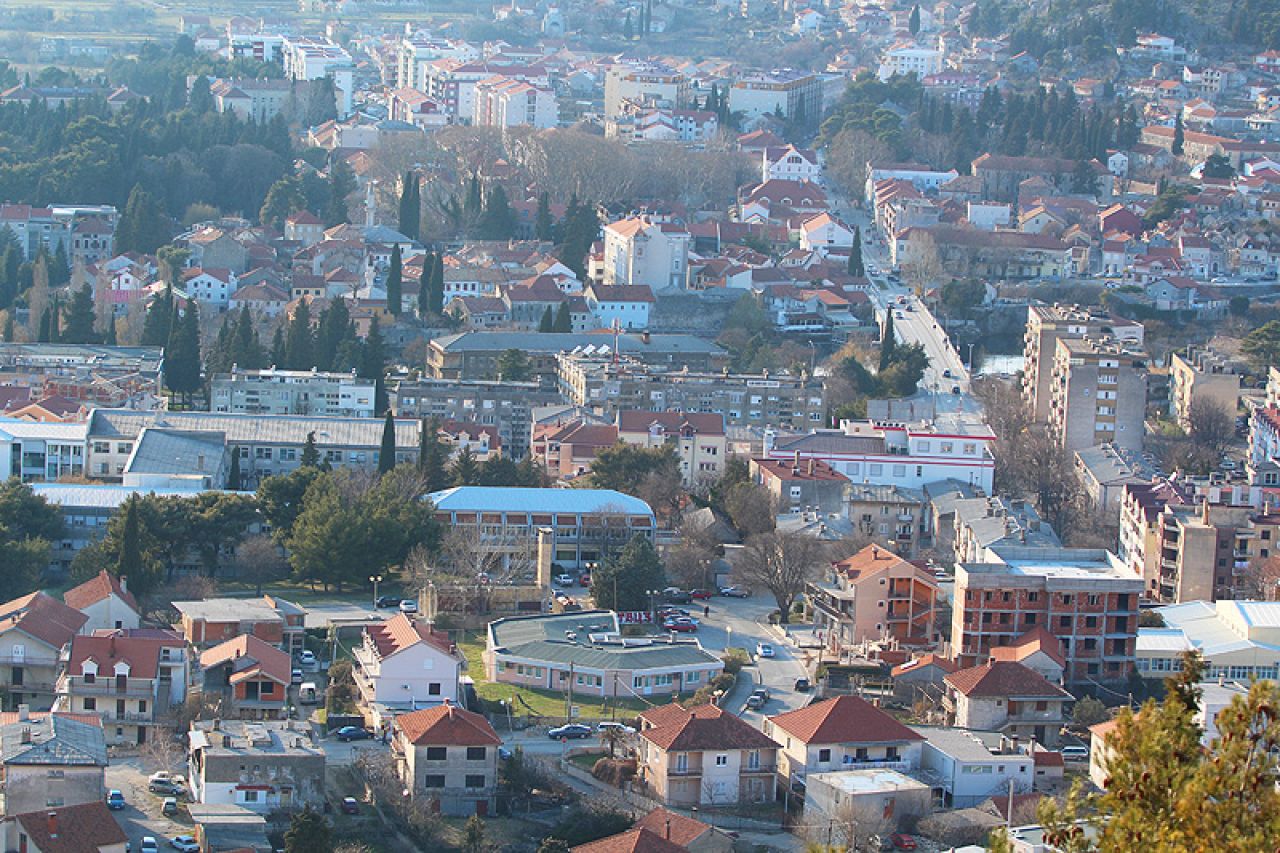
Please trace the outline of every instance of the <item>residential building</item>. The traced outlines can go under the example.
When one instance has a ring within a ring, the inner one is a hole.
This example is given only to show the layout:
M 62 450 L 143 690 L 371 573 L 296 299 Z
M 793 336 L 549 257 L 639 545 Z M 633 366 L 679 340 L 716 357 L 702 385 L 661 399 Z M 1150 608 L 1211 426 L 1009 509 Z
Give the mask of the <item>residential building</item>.
M 265 595 L 258 599 L 218 598 L 195 601 L 175 601 L 171 604 L 179 613 L 182 632 L 187 642 L 199 649 L 205 649 L 247 633 L 280 648 L 291 656 L 304 649 L 304 619 L 306 611 L 297 605 L 272 595 Z
M 1227 679 L 1248 683 L 1255 679 L 1276 679 L 1280 670 L 1280 602 L 1221 600 L 1216 602 L 1193 601 L 1161 607 L 1156 610 L 1165 623 L 1163 628 L 1139 628 L 1136 651 L 1136 670 L 1142 677 L 1158 681 L 1182 670 L 1182 655 L 1195 650 L 1203 656 L 1206 667 L 1205 680 Z
M 365 627 L 361 644 L 353 649 L 353 673 L 361 705 L 376 726 L 386 726 L 395 715 L 442 703 L 461 701 L 460 678 L 463 660 L 446 632 L 436 632 L 429 623 L 413 620 L 403 612 L 392 617 Z
M 637 751 L 638 779 L 661 803 L 678 806 L 696 806 L 770 802 L 775 799 L 778 743 L 742 719 L 712 704 L 686 708 L 674 703 L 648 709 L 640 714 L 640 731 Z
M 529 362 L 530 376 L 548 386 L 554 383 L 560 355 L 576 350 L 602 355 L 616 353 L 635 363 L 660 366 L 675 372 L 686 367 L 691 371 L 720 370 L 727 362 L 727 353 L 712 342 L 692 335 L 662 334 L 543 333 L 535 335 L 524 333 L 489 331 L 472 331 L 432 339 L 427 358 L 426 373 L 433 378 L 472 380 L 494 380 L 498 379 L 497 362 L 504 352 L 514 348 L 524 352 Z
M 521 126 L 528 126 L 541 129 L 554 128 L 558 123 L 558 103 L 554 92 L 548 86 L 539 86 L 523 80 L 498 74 L 474 84 L 474 101 L 472 121 L 476 126 L 491 126 L 503 128 Z
M 57 692 L 56 685 L 60 669 L 60 654 L 89 619 L 85 615 L 44 593 L 39 591 L 0 605 L 0 687 L 3 691 L 5 709 L 13 710 L 24 704 L 35 710 L 48 710 L 53 706 Z
M 629 102 L 654 107 L 682 109 L 690 105 L 691 80 L 683 73 L 658 63 L 650 62 L 630 61 L 609 66 L 605 71 L 604 92 L 604 114 L 606 118 L 622 115 L 625 111 L 625 103 Z
M 528 65 L 519 60 L 501 59 L 495 57 L 489 60 L 476 61 L 448 58 L 435 59 L 425 65 L 419 87 L 422 92 L 441 105 L 445 114 L 455 123 L 469 123 L 474 121 L 477 102 L 475 90 L 476 86 L 498 75 L 542 89 L 548 89 L 549 80 L 546 68 L 540 65 Z
M 805 820 L 831 829 L 829 836 L 835 844 L 848 848 L 858 846 L 867 826 L 878 828 L 886 836 L 914 823 L 932 809 L 933 793 L 930 785 L 887 767 L 811 774 L 806 781 L 805 802 Z M 851 830 L 850 826 L 863 828 Z
M 85 423 L 66 423 L 30 421 L 13 418 L 0 418 L 0 477 L 6 480 L 16 477 L 25 482 L 53 481 L 65 477 L 81 477 L 85 476 L 86 440 L 87 427 Z
M 1234 419 L 1239 401 L 1242 376 L 1232 361 L 1211 349 L 1191 349 L 1185 354 L 1176 351 L 1170 354 L 1169 373 L 1169 392 L 1170 414 L 1184 431 L 1191 431 L 1191 413 L 1194 406 L 1204 406 L 1219 409 Z
M 1079 161 L 1070 159 L 1000 155 L 988 152 L 980 155 L 971 163 L 971 173 L 982 181 L 982 196 L 989 200 L 1013 202 L 1018 200 L 1020 184 L 1033 178 L 1043 180 L 1053 188 L 1067 189 L 1078 169 Z M 1096 160 L 1090 160 L 1089 165 L 1096 177 L 1094 194 L 1099 202 L 1110 202 L 1113 182 L 1106 166 Z
M 1261 504 L 1265 498 L 1280 496 L 1280 410 L 1273 401 L 1266 405 L 1253 408 L 1250 418 L 1249 453 L 1246 463 L 1251 493 L 1251 502 Z M 1268 397 L 1273 397 L 1272 383 L 1268 383 Z
M 325 750 L 313 741 L 309 726 L 292 721 L 252 721 L 220 718 L 194 721 L 189 735 L 188 772 L 192 802 L 210 805 L 234 805 L 261 813 L 310 807 L 320 811 L 326 802 Z
M 1206 499 L 1199 503 L 1167 504 L 1159 514 L 1156 536 L 1159 571 L 1147 581 L 1146 597 L 1164 603 L 1177 603 L 1201 600 L 1210 601 L 1234 596 L 1238 571 L 1249 565 L 1248 543 L 1242 540 L 1243 532 L 1255 511 L 1250 507 L 1212 504 Z
M 1144 327 L 1139 323 L 1093 309 L 1056 304 L 1050 305 L 1030 305 L 1024 338 L 1023 396 L 1031 407 L 1035 422 L 1043 423 L 1049 420 L 1052 395 L 1052 375 L 1057 343 L 1060 338 L 1085 338 L 1098 339 L 1108 337 L 1141 347 L 1144 340 Z
M 3 814 L 10 815 L 103 801 L 104 779 L 108 758 L 102 723 L 96 716 L 64 713 L 30 713 L 24 706 L 16 712 L 0 715 L 0 783 L 3 787 Z
M 315 416 L 193 412 L 146 413 L 120 409 L 95 409 L 87 424 L 86 475 L 96 480 L 119 481 L 125 478 L 127 466 L 137 461 L 134 447 L 147 429 L 189 440 L 204 438 L 212 443 L 208 449 L 191 449 L 189 471 L 197 471 L 200 455 L 213 471 L 213 459 L 209 456 L 220 447 L 240 454 L 241 487 L 250 489 L 267 476 L 289 472 L 299 467 L 308 436 L 313 438 L 323 461 L 334 467 L 346 466 L 371 471 L 377 470 L 384 422 L 381 418 L 339 418 Z M 417 460 L 421 423 L 416 420 L 395 421 L 396 462 L 408 462 Z M 217 465 L 219 476 L 205 476 L 205 488 L 223 486 L 226 478 L 225 465 Z M 158 465 L 173 448 L 166 448 L 155 459 Z M 174 468 L 175 474 L 184 470 L 179 466 Z
M 679 411 L 720 415 L 727 426 L 771 426 L 784 429 L 802 429 L 821 422 L 826 410 L 822 382 L 809 376 L 786 374 L 733 374 L 689 366 L 647 364 L 630 357 L 615 358 L 608 347 L 560 354 L 558 361 L 559 391 L 566 402 L 611 420 L 621 411 Z
M 801 182 L 808 181 L 816 181 L 821 175 L 821 167 L 816 150 L 799 148 L 794 145 L 766 147 L 761 153 L 762 164 L 761 181 L 780 180 Z
M 1144 582 L 1130 572 L 1115 555 L 1103 550 L 1059 548 L 1023 548 L 1008 546 L 995 549 L 993 562 L 957 564 L 953 604 L 950 650 L 963 663 L 985 662 L 996 646 L 1007 645 L 1038 625 L 1059 639 L 1067 665 L 1063 680 L 1068 684 L 1124 681 L 1132 667 L 1138 617 L 1138 602 Z
M 763 732 L 778 743 L 778 774 L 780 782 L 789 786 L 813 774 L 876 768 L 906 772 L 919 769 L 923 737 L 874 705 L 857 696 L 842 695 L 815 703 L 806 707 L 765 718 Z
M 804 460 L 795 457 L 789 461 L 772 459 L 752 458 L 749 462 L 749 472 L 752 480 L 767 490 L 774 504 L 779 510 L 792 512 L 815 511 L 824 514 L 841 514 L 845 511 L 850 485 L 849 479 L 825 463 L 812 458 Z
M 1182 483 L 1161 478 L 1146 484 L 1134 484 L 1125 487 L 1121 498 L 1120 517 L 1119 557 L 1126 568 L 1132 575 L 1143 579 L 1145 589 L 1156 589 L 1160 571 L 1163 524 L 1160 518 L 1166 505 L 1186 503 L 1193 499 L 1191 491 Z
M 305 97 L 307 93 L 298 91 L 298 81 L 275 79 L 231 78 L 233 79 L 214 79 L 209 86 L 216 110 L 221 113 L 232 113 L 243 122 L 267 123 L 286 109 L 292 98 Z
M 531 429 L 531 411 L 536 407 L 560 402 L 559 394 L 534 382 L 435 379 L 424 377 L 412 381 L 403 380 L 389 391 L 391 406 L 397 417 L 404 418 L 468 421 L 496 428 L 505 454 L 519 461 L 528 453 Z
M 589 415 L 579 415 L 560 420 L 534 424 L 530 441 L 530 454 L 555 481 L 567 481 L 589 473 L 596 455 L 618 443 L 618 431 L 615 425 L 603 422 Z
M 1148 356 L 1144 351 L 1115 340 L 1060 338 L 1057 342 L 1051 374 L 1050 408 L 1048 418 L 1049 431 L 1061 447 L 1068 452 L 1108 443 L 1118 447 L 1141 450 L 1144 438 Z
M 734 833 L 717 828 L 694 818 L 659 806 L 637 821 L 632 828 L 602 839 L 573 847 L 571 853 L 659 853 L 729 853 L 733 850 Z
M 1053 684 L 1061 684 L 1068 663 L 1062 654 L 1060 640 L 1041 626 L 1037 626 L 1008 644 L 991 648 L 990 661 L 1011 661 L 1019 663 L 1034 671 Z
M 994 731 L 1052 747 L 1057 746 L 1062 726 L 1066 720 L 1065 704 L 1074 700 L 1071 694 L 1024 665 L 1013 661 L 992 661 L 980 666 L 960 670 L 945 677 L 944 706 L 948 713 L 949 723 L 960 728 Z
M 276 368 L 248 369 L 233 365 L 231 374 L 216 374 L 211 381 L 210 409 L 218 413 L 291 415 L 311 415 L 323 417 L 375 418 L 375 382 L 357 377 L 355 373 L 337 373 L 285 370 Z
M 107 741 L 114 745 L 139 745 L 164 734 L 155 730 L 167 712 L 186 700 L 186 648 L 181 638 L 169 631 L 141 632 L 134 629 L 75 636 L 63 656 L 64 667 L 57 683 L 57 710 L 96 715 L 101 718 Z
M 291 680 L 291 658 L 289 654 L 251 634 L 242 634 L 202 652 L 199 659 L 201 669 L 200 682 L 206 695 L 219 698 L 221 702 L 219 714 L 224 717 L 251 720 L 269 720 L 284 719 L 289 701 L 287 695 Z
M 436 511 L 436 519 L 448 527 L 484 525 L 494 547 L 512 551 L 509 562 L 512 566 L 542 564 L 537 559 L 527 556 L 527 552 L 542 547 L 542 540 L 553 549 L 553 561 L 567 568 L 582 568 L 585 564 L 599 562 L 608 548 L 619 547 L 636 535 L 654 538 L 656 524 L 653 511 L 644 501 L 612 490 L 458 486 L 428 495 Z
M 440 421 L 437 430 L 438 440 L 450 448 L 449 454 L 452 459 L 465 452 L 471 454 L 477 462 L 484 462 L 492 458 L 503 456 L 503 446 L 496 427 L 454 420 Z
M 915 75 L 919 80 L 942 71 L 943 63 L 943 55 L 940 50 L 930 47 L 924 47 L 908 43 L 893 45 L 883 54 L 877 73 L 880 80 L 887 80 L 891 77 Z
M 1109 443 L 1075 451 L 1074 457 L 1075 468 L 1090 504 L 1102 516 L 1109 519 L 1118 516 L 1126 489 L 1130 486 L 1149 484 L 1154 480 L 1154 467 L 1132 448 L 1117 447 Z
M 1002 279 L 1060 279 L 1073 273 L 1070 245 L 1060 239 L 1044 234 L 1015 231 L 985 231 L 948 225 L 912 225 L 896 232 L 889 243 L 891 261 L 895 267 L 910 269 L 916 264 L 929 263 L 930 259 L 917 257 L 923 246 L 936 255 L 946 269 L 964 270 L 966 275 L 979 278 Z
M 587 285 L 584 295 L 585 304 L 599 327 L 611 329 L 642 330 L 648 327 L 649 315 L 655 300 L 652 290 L 648 285 L 604 285 L 593 283 Z
M 1062 543 L 1051 527 L 1042 520 L 1030 502 L 1020 499 L 1011 499 L 997 496 L 954 501 L 954 536 L 953 540 L 954 558 L 956 562 L 982 562 L 988 558 L 989 548 L 1001 545 L 1019 545 L 1058 548 Z
M 898 421 L 842 421 L 838 430 L 820 430 L 797 436 L 777 435 L 767 428 L 764 441 L 764 456 L 774 459 L 795 460 L 797 452 L 801 461 L 811 458 L 824 462 L 853 482 L 916 488 L 945 479 L 957 479 L 990 492 L 995 463 L 990 449 L 996 435 L 978 418 L 961 414 L 941 414 L 933 419 L 905 423 Z M 779 421 L 769 421 L 771 427 L 779 427 Z
M 297 81 L 307 81 L 330 77 L 333 83 L 338 119 L 345 118 L 353 112 L 354 82 L 356 65 L 348 52 L 330 40 L 291 35 L 284 37 L 281 47 L 282 62 L 286 78 Z
M 127 835 L 103 800 L 94 802 L 51 808 L 43 808 L 21 814 L 9 813 L 0 825 L 0 836 L 3 840 L 4 849 L 34 853 L 128 853 L 130 847 Z
M 931 781 L 938 780 L 943 791 L 942 806 L 949 808 L 972 808 L 995 796 L 1008 795 L 1011 785 L 1015 791 L 1028 792 L 1034 784 L 1034 757 L 1018 737 L 996 732 L 976 731 L 939 727 L 917 727 L 913 730 L 924 736 L 920 765 Z
M 842 560 L 832 563 L 825 578 L 807 582 L 805 592 L 816 628 L 825 634 L 827 647 L 834 652 L 869 641 L 891 640 L 904 645 L 923 646 L 936 643 L 942 627 L 936 624 L 939 593 L 938 584 L 932 573 L 902 558 L 885 547 L 873 544 Z
M 669 697 L 692 693 L 708 685 L 725 668 L 719 657 L 703 649 L 696 638 L 623 639 L 617 613 L 597 610 L 498 619 L 489 624 L 483 659 L 487 676 L 494 681 L 553 691 L 567 690 L 571 681 L 573 693 L 585 696 Z M 567 634 L 580 634 L 582 625 L 589 625 L 590 641 L 585 637 L 568 638 Z M 640 613 L 638 618 L 647 622 L 649 613 Z
M 624 443 L 649 448 L 671 447 L 680 461 L 682 482 L 687 488 L 701 482 L 717 479 L 722 473 L 728 456 L 728 451 L 723 414 L 668 411 L 659 412 L 624 410 L 618 412 L 616 424 L 618 440 Z
M 923 489 L 894 485 L 874 485 L 867 483 L 855 483 L 848 486 L 846 514 L 856 533 L 886 543 L 899 554 L 909 559 L 914 558 L 923 542 L 931 538 L 930 520 L 925 508 L 925 495 Z
M 645 216 L 634 216 L 605 225 L 603 232 L 603 284 L 612 286 L 621 285 L 647 285 L 651 290 L 658 291 L 669 288 L 684 289 L 688 287 L 688 267 L 691 236 L 685 227 L 674 223 L 657 221 Z
M 446 701 L 443 705 L 399 715 L 395 719 L 391 753 L 410 797 L 431 801 L 440 812 L 449 815 L 489 815 L 495 809 L 501 739 L 485 717 Z
M 134 629 L 139 627 L 141 611 L 136 599 L 127 589 L 127 579 L 112 574 L 104 569 L 96 575 L 83 583 L 66 591 L 63 595 L 64 603 L 84 614 L 88 618 L 80 633 L 90 634 L 99 630 Z
M 822 115 L 826 105 L 828 84 L 822 75 L 813 72 L 795 69 L 774 69 L 763 72 L 752 72 L 740 75 L 729 85 L 726 93 L 730 112 L 740 113 L 747 122 L 766 116 L 780 113 L 786 118 L 816 117 Z M 839 89 L 839 80 L 832 84 Z

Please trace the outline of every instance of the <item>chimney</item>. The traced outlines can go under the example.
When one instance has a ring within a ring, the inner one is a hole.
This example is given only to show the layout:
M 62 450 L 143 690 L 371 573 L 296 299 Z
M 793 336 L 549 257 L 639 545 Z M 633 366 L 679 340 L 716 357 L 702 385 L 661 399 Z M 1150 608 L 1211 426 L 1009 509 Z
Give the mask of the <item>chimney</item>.
M 30 704 L 23 703 L 18 705 L 18 720 L 24 722 L 30 720 Z
M 127 576 L 120 576 L 119 581 L 120 587 L 122 592 L 127 593 Z
M 30 744 L 32 741 L 32 733 L 29 727 L 24 726 L 21 730 L 20 735 L 20 742 L 23 744 Z
M 665 820 L 664 829 L 664 839 L 670 841 L 670 834 L 671 822 L 669 817 Z
M 47 814 L 47 825 L 48 835 L 52 838 L 56 838 L 58 835 L 58 819 L 56 811 L 49 811 Z

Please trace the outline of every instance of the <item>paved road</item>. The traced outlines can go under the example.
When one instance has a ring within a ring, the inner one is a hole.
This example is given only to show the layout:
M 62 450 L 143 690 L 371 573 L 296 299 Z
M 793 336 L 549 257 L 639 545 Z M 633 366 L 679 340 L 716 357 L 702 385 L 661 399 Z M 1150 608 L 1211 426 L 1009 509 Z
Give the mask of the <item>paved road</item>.
M 134 851 L 139 850 L 143 836 L 151 836 L 156 838 L 162 849 L 168 849 L 168 839 L 181 834 L 194 834 L 193 825 L 183 807 L 173 820 L 160 814 L 163 798 L 147 791 L 147 776 L 142 761 L 135 757 L 113 757 L 105 772 L 105 785 L 108 790 L 120 790 L 125 797 L 127 805 L 124 810 L 111 812 L 124 831 Z M 176 767 L 176 771 L 186 775 L 185 767 Z

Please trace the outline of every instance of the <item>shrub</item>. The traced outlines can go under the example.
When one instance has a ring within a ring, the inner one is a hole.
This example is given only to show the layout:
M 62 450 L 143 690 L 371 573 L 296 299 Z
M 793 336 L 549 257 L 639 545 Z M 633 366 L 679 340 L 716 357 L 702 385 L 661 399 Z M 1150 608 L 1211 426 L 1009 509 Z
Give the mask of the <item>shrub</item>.
M 547 835 L 564 841 L 571 847 L 580 845 L 622 832 L 630 828 L 634 820 L 630 816 L 606 806 L 595 804 L 583 804 L 571 810 Z
M 722 659 L 724 664 L 724 672 L 729 674 L 736 675 L 742 668 L 750 663 L 750 656 L 744 648 L 727 648 Z
M 605 757 L 598 760 L 592 768 L 592 775 L 597 779 L 619 788 L 636 776 L 637 768 L 635 759 L 613 759 Z

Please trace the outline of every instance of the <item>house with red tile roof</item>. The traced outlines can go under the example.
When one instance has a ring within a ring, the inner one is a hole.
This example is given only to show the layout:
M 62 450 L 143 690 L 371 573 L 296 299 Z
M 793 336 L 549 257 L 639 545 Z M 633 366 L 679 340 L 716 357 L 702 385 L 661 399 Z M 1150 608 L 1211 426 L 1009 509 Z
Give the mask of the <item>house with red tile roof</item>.
M 673 703 L 642 712 L 638 751 L 639 779 L 660 802 L 677 806 L 772 802 L 775 796 L 775 776 L 778 744 L 742 719 L 714 705 L 705 705 L 689 708 Z
M 386 724 L 397 715 L 423 707 L 459 701 L 462 658 L 446 633 L 435 631 L 427 622 L 415 620 L 402 612 L 393 617 L 365 628 L 362 643 L 353 650 L 353 673 L 359 693 L 359 702 L 376 727 Z
M 63 596 L 64 603 L 84 614 L 88 620 L 80 630 L 87 634 L 100 629 L 130 629 L 139 627 L 141 613 L 137 601 L 127 588 L 127 580 L 102 570 L 98 574 L 81 584 L 66 591 Z
M 73 637 L 69 646 L 64 670 L 58 680 L 56 710 L 97 715 L 102 719 L 107 744 L 142 744 L 156 732 L 154 728 L 169 709 L 185 700 L 186 678 L 185 645 L 177 635 L 150 636 L 112 630 Z M 172 659 L 177 665 L 177 670 L 168 664 Z M 162 656 L 167 664 L 162 667 Z
M 60 806 L 6 816 L 1 825 L 0 837 L 5 850 L 17 850 L 26 853 L 126 853 L 129 844 L 128 837 L 102 799 L 93 802 L 68 806 Z
M 636 827 L 629 830 L 601 839 L 571 848 L 572 853 L 684 853 L 688 848 L 665 838 L 653 830 L 643 827 Z
M 944 707 L 948 713 L 948 722 L 961 728 L 1000 732 L 1024 739 L 1034 738 L 1037 743 L 1050 747 L 1057 746 L 1061 727 L 1065 721 L 1065 705 L 1072 700 L 1071 694 L 1022 663 L 1008 660 L 993 660 L 980 666 L 960 670 L 945 677 Z
M 728 853 L 733 847 L 733 840 L 729 835 L 702 821 L 670 810 L 662 807 L 653 810 L 637 821 L 634 828 L 647 830 L 691 853 Z
M 789 507 L 791 512 L 813 509 L 821 513 L 841 512 L 845 506 L 850 480 L 823 461 L 811 458 L 787 460 L 752 458 L 749 462 L 749 474 L 752 480 L 765 488 L 781 512 Z
M 0 687 L 5 693 L 5 707 L 14 709 L 26 703 L 33 710 L 49 710 L 54 704 L 61 649 L 72 640 L 88 620 L 84 614 L 42 592 L 36 592 L 0 605 Z
M 888 769 L 906 772 L 919 767 L 923 737 L 859 696 L 840 696 L 767 718 L 764 724 L 764 732 L 779 744 L 778 776 L 786 785 L 811 773 L 860 769 Z
M 990 650 L 991 661 L 1012 661 L 1020 663 L 1038 673 L 1053 684 L 1061 684 L 1066 665 L 1060 640 L 1042 626 L 1037 625 L 1008 645 L 995 647 Z
M 487 815 L 494 808 L 498 778 L 498 752 L 502 741 L 486 718 L 446 700 L 435 707 L 401 714 L 393 719 L 392 753 L 399 774 L 412 798 L 431 800 L 440 812 L 451 815 Z
M 223 702 L 221 716 L 247 719 L 283 719 L 287 705 L 287 691 L 291 681 L 292 666 L 289 654 L 251 634 L 243 634 L 203 652 L 200 656 L 201 677 L 205 694 L 221 694 Z
M 625 443 L 653 449 L 667 447 L 673 448 L 680 462 L 682 482 L 687 488 L 701 481 L 718 479 L 729 454 L 723 414 L 693 412 L 621 410 L 616 414 L 617 439 Z
M 825 577 L 808 582 L 806 593 L 815 613 L 815 624 L 828 633 L 830 647 L 834 650 L 866 641 L 892 638 L 909 645 L 926 646 L 934 641 L 940 628 L 937 622 L 939 586 L 932 573 L 883 546 L 874 544 L 830 566 Z

